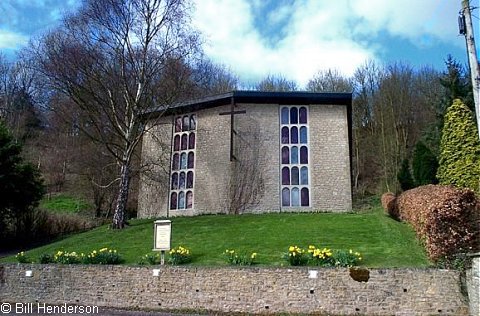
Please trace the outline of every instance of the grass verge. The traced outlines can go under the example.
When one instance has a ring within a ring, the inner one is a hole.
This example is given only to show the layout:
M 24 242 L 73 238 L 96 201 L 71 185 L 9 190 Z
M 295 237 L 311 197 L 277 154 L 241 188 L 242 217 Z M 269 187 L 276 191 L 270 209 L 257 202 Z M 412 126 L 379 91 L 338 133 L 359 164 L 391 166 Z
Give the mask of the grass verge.
M 258 252 L 258 265 L 281 266 L 287 264 L 281 257 L 291 244 L 306 247 L 311 244 L 320 247 L 329 247 L 333 249 L 352 249 L 361 253 L 363 258 L 361 265 L 369 267 L 424 267 L 430 264 L 422 247 L 416 239 L 414 232 L 408 224 L 398 222 L 383 214 L 379 206 L 366 211 L 344 214 L 322 213 L 282 213 L 254 215 L 250 214 L 236 216 L 226 215 L 215 215 L 172 218 L 172 247 L 182 245 L 187 247 L 192 251 L 193 257 L 192 265 L 226 265 L 223 255 L 226 249 L 234 249 L 238 252 Z M 105 247 L 116 249 L 122 256 L 127 264 L 137 264 L 142 256 L 151 251 L 153 244 L 153 219 L 130 220 L 130 226 L 123 230 L 111 230 L 107 224 L 89 231 L 73 235 L 59 241 L 28 251 L 28 255 L 36 261 L 41 254 L 48 253 L 52 254 L 58 250 L 88 253 L 93 250 Z M 0 262 L 15 262 L 14 256 L 1 259 Z

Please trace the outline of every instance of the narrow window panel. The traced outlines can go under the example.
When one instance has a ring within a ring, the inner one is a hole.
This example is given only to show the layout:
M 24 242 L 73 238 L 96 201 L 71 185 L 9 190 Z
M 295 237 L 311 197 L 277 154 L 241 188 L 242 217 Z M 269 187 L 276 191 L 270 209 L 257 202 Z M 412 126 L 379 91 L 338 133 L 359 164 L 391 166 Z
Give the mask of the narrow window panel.
M 170 209 L 177 209 L 177 194 L 176 192 L 172 192 L 171 194 L 170 201 Z
M 179 189 L 185 189 L 185 182 L 186 178 L 185 176 L 185 172 L 181 172 L 179 178 Z
M 289 109 L 287 107 L 283 107 L 281 110 L 281 124 L 288 124 L 289 122 Z
M 304 185 L 308 185 L 308 168 L 304 166 L 304 167 L 301 168 L 300 173 L 300 177 L 301 179 L 300 184 Z
M 290 124 L 298 124 L 298 111 L 296 107 L 292 107 L 291 109 L 290 107 Z
M 188 138 L 187 134 L 183 134 L 181 137 L 181 150 L 186 150 L 188 146 Z
M 178 209 L 185 209 L 185 194 L 183 191 L 179 193 L 178 198 Z
M 291 205 L 294 206 L 299 206 L 300 204 L 299 192 L 299 188 L 295 187 L 291 189 Z
M 308 188 L 302 188 L 301 193 L 301 206 L 309 206 L 309 192 Z
M 282 170 L 282 185 L 289 185 L 290 183 L 290 171 L 288 167 L 283 167 Z
M 172 164 L 172 170 L 178 170 L 179 168 L 179 154 L 177 153 L 176 152 L 173 156 L 172 161 L 173 159 Z
M 191 132 L 193 133 L 190 133 L 189 138 L 189 143 L 188 148 L 190 149 L 194 149 L 195 147 L 195 133 Z
M 182 124 L 182 131 L 188 131 L 189 129 L 189 125 L 190 125 L 189 123 L 190 121 L 188 116 L 187 115 L 183 117 Z
M 293 144 L 297 144 L 298 142 L 298 128 L 296 127 L 292 127 L 290 131 L 291 135 L 291 143 Z
M 289 128 L 287 127 L 283 127 L 281 131 L 282 137 L 282 144 L 288 144 L 289 142 Z
M 300 149 L 300 163 L 303 164 L 308 164 L 308 150 L 306 146 L 302 146 Z
M 299 120 L 300 124 L 307 124 L 307 109 L 305 107 L 301 107 L 299 110 Z
M 192 191 L 188 191 L 186 194 L 186 208 L 188 209 L 192 208 L 193 204 L 193 193 Z
M 298 167 L 292 167 L 291 172 L 291 184 L 294 185 L 299 185 L 299 171 Z
M 300 128 L 300 143 L 303 144 L 307 144 L 307 128 L 304 126 Z
M 178 189 L 178 172 L 177 174 L 176 172 L 172 174 L 171 187 L 172 190 L 174 190 Z
M 174 138 L 174 151 L 179 151 L 180 149 L 180 136 L 178 135 L 177 134 Z
M 183 152 L 180 156 L 180 169 L 187 169 L 187 156 L 185 152 Z
M 190 130 L 195 130 L 196 128 L 196 115 L 194 114 L 193 113 L 190 117 Z
M 291 146 L 291 159 L 290 163 L 293 164 L 298 164 L 298 148 L 297 146 L 293 146 L 292 148 Z
M 181 117 L 177 117 L 175 120 L 175 132 L 181 132 L 182 130 L 182 119 Z
M 289 159 L 290 157 L 289 148 L 288 146 L 284 146 L 283 148 L 282 146 L 282 164 L 289 164 L 290 159 Z
M 187 168 L 189 169 L 193 169 L 194 167 L 194 152 L 192 151 L 188 153 L 188 157 Z
M 290 190 L 287 188 L 283 188 L 282 191 L 282 206 L 290 206 Z
M 188 189 L 193 188 L 193 172 L 191 171 L 190 170 L 187 174 L 187 181 L 186 188 Z

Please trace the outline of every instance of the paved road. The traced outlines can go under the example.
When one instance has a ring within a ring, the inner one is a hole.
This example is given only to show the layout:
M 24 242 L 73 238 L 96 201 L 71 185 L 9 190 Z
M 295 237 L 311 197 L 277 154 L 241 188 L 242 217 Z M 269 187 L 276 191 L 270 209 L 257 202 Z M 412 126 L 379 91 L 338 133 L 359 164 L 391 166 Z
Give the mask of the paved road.
M 26 307 L 17 306 L 16 308 L 15 304 L 10 304 L 10 307 L 8 307 L 7 303 L 3 303 L 1 307 L 0 315 L 10 315 L 8 316 L 19 315 L 39 316 L 44 315 L 55 316 L 72 315 L 79 315 L 112 316 L 193 316 L 216 315 L 214 314 L 193 314 L 177 313 L 163 312 L 145 311 L 141 311 L 123 310 L 99 307 L 96 309 L 86 309 L 81 312 L 61 313 L 63 312 L 57 313 L 53 312 L 44 310 L 39 312 L 35 306 L 32 310 Z M 10 312 L 7 311 L 10 309 Z

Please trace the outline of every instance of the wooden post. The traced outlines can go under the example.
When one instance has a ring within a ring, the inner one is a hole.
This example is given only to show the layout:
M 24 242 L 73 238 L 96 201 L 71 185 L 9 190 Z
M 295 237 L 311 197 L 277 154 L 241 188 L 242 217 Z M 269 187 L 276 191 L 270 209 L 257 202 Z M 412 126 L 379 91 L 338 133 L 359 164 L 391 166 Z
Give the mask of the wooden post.
M 469 0 L 462 0 L 462 9 L 461 13 L 464 17 L 465 25 L 465 34 L 468 57 L 473 90 L 474 99 L 478 134 L 480 140 L 480 72 L 479 65 L 476 53 L 473 28 L 472 24 L 471 11 L 472 8 L 470 7 Z

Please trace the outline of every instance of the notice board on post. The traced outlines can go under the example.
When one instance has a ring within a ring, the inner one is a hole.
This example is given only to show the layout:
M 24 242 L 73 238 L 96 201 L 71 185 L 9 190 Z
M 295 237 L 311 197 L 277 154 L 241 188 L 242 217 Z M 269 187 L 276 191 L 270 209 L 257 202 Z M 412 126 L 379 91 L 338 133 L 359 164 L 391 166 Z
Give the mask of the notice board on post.
M 154 222 L 154 246 L 153 250 L 156 251 L 167 251 L 171 249 L 171 221 L 169 220 L 158 220 Z

